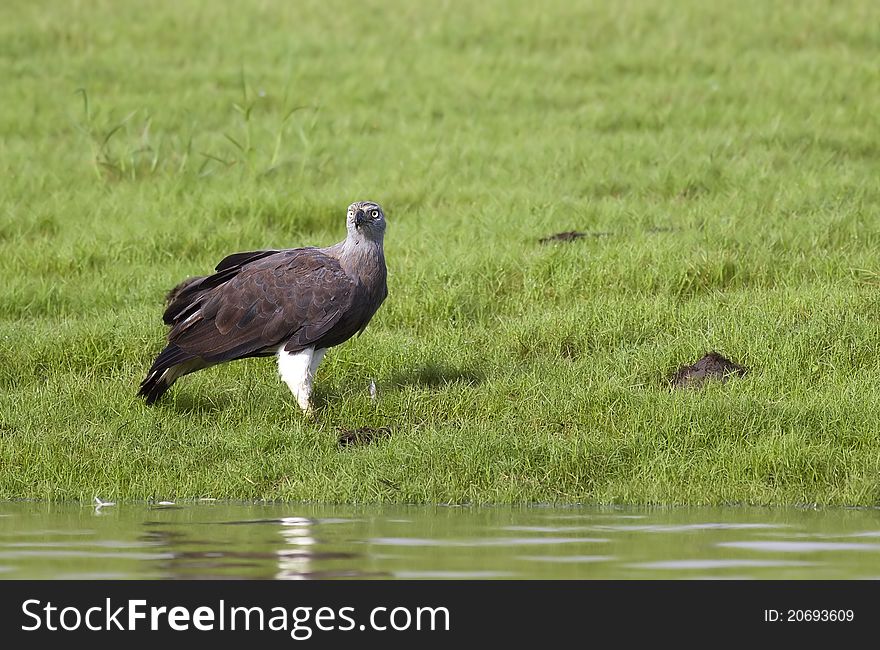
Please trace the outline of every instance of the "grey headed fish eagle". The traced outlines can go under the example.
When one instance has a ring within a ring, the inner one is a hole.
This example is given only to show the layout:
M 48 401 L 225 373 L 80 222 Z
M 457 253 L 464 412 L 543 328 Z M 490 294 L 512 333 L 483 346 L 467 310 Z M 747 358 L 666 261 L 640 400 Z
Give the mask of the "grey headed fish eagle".
M 224 362 L 251 357 L 277 356 L 279 373 L 305 413 L 311 410 L 310 398 L 317 369 L 327 349 L 340 344 L 364 330 L 388 294 L 383 242 L 387 222 L 381 206 L 369 200 L 351 204 L 347 211 L 345 240 L 325 248 L 311 247 L 236 253 L 223 258 L 212 275 L 188 278 L 169 291 L 163 321 L 169 328 L 166 347 L 160 352 L 140 386 L 139 393 L 151 406 L 182 376 Z

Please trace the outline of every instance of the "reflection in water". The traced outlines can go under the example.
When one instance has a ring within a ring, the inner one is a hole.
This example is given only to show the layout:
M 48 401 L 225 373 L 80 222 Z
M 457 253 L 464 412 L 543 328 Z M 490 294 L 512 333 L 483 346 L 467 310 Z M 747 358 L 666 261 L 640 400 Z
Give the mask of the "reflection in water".
M 310 528 L 313 524 L 311 520 L 300 517 L 290 517 L 280 520 L 281 526 L 280 533 L 286 545 L 276 551 L 278 560 L 278 569 L 275 575 L 276 579 L 305 579 L 311 572 L 309 547 L 317 543 L 316 539 L 311 535 Z
M 642 579 L 646 578 L 731 579 L 853 579 L 880 575 L 880 514 L 875 510 L 822 510 L 735 508 L 570 508 L 383 507 L 211 503 L 66 505 L 0 502 L 0 578 L 283 579 L 348 578 L 450 579 Z
M 352 570 L 335 573 L 321 572 L 312 565 L 313 561 L 350 560 L 357 557 L 356 553 L 314 549 L 318 542 L 311 532 L 316 521 L 302 517 L 289 517 L 211 521 L 203 523 L 205 538 L 195 538 L 192 534 L 193 525 L 183 525 L 177 521 L 148 521 L 142 523 L 148 530 L 139 537 L 141 542 L 159 546 L 168 551 L 157 564 L 161 578 L 176 579 L 224 579 L 237 578 L 260 579 L 302 579 L 328 577 L 359 577 L 361 572 Z

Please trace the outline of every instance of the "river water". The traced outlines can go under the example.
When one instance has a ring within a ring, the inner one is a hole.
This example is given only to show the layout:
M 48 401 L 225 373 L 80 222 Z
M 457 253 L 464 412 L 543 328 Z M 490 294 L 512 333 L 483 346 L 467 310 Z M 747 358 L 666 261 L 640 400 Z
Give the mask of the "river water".
M 515 507 L 368 506 L 207 502 L 94 505 L 0 501 L 0 579 L 252 579 L 776 579 L 880 579 L 880 509 L 555 507 L 545 506 Z

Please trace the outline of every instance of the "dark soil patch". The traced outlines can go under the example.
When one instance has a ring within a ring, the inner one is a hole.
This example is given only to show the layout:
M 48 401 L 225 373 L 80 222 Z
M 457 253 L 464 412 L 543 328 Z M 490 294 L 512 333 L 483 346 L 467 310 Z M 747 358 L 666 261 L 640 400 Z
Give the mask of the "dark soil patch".
M 562 232 L 539 239 L 539 243 L 545 244 L 555 242 L 569 242 L 586 236 L 586 233 L 575 231 L 565 231 L 567 232 Z
M 358 446 L 367 445 L 374 441 L 391 435 L 391 429 L 388 427 L 380 427 L 376 428 L 370 427 L 361 427 L 356 429 L 340 429 L 339 442 L 340 447 Z
M 611 236 L 613 233 L 605 231 L 593 231 L 589 232 L 567 231 L 545 237 L 538 240 L 540 244 L 545 244 L 557 242 L 570 242 L 588 236 L 596 238 Z
M 717 352 L 711 351 L 693 364 L 680 367 L 670 380 L 674 388 L 682 388 L 699 387 L 709 380 L 716 379 L 724 383 L 731 376 L 744 376 L 747 372 L 746 368 L 728 359 Z

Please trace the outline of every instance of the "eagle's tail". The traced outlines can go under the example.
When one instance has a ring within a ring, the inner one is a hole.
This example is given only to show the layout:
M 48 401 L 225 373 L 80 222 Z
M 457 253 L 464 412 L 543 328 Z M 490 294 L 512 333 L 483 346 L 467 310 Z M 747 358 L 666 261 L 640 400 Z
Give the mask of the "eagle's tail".
M 140 386 L 138 395 L 145 398 L 147 405 L 152 405 L 164 394 L 179 377 L 203 368 L 209 365 L 200 359 L 185 352 L 174 344 L 169 344 L 157 357 Z

